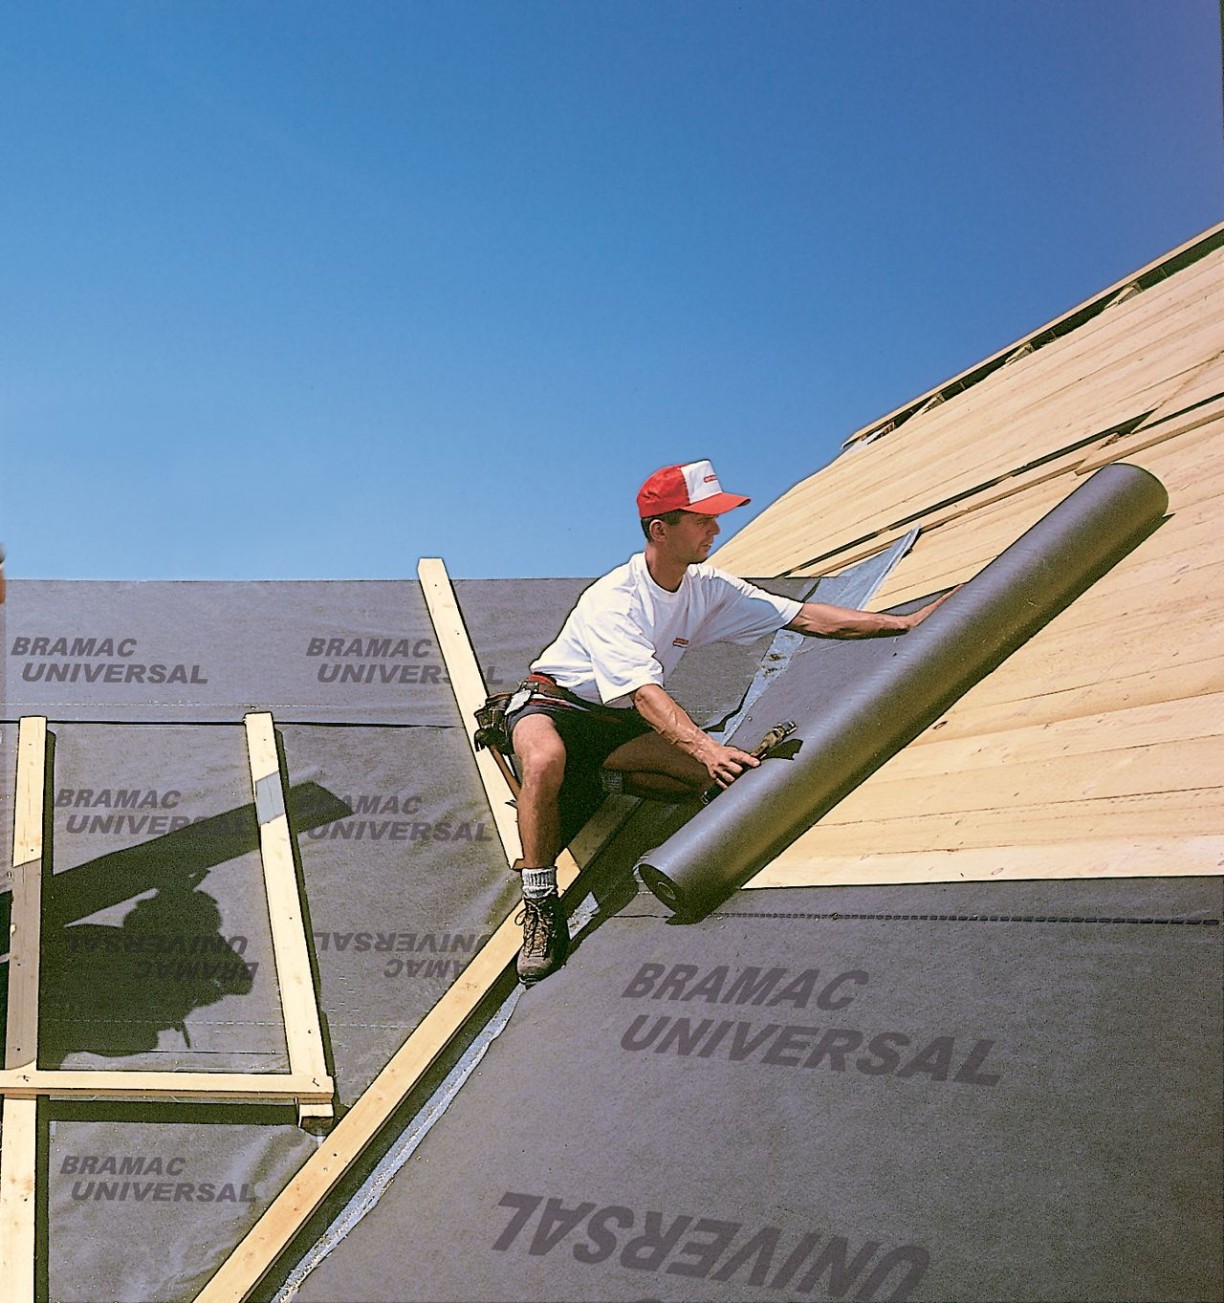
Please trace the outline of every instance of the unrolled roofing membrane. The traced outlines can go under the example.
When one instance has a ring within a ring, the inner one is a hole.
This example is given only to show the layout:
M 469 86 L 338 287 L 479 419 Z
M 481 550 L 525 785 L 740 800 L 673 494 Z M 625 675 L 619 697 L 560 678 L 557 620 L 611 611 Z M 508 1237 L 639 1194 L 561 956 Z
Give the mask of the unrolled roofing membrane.
M 632 879 L 633 864 L 689 818 L 692 808 L 645 803 L 578 882 L 599 904 L 566 969 L 521 997 L 505 1030 L 369 1213 L 306 1280 L 299 1298 L 326 1299 L 1001 1297 L 1019 1280 L 1032 1299 L 1150 1297 L 1161 1279 L 1172 1297 L 1208 1297 L 1221 1279 L 1211 1235 L 1219 1217 L 1220 883 L 1132 881 L 744 893 L 696 925 L 680 929 Z M 283 1040 L 273 989 L 262 985 L 267 943 L 241 723 L 245 711 L 271 709 L 280 731 L 329 1062 L 342 1106 L 351 1104 L 513 905 L 517 882 L 506 870 L 448 684 L 423 671 L 440 663 L 416 583 L 203 585 L 11 582 L 6 617 L 7 688 L 0 752 L 11 776 L 17 716 L 45 708 L 53 737 L 53 873 L 46 882 L 43 1060 L 105 1066 L 282 1062 Z M 191 1299 L 315 1147 L 286 1108 L 55 1103 L 45 1110 L 46 1294 L 73 1303 Z M 490 685 L 514 683 L 553 635 L 584 581 L 461 581 L 458 596 Z M 819 654 L 870 645 L 802 642 L 784 663 L 768 641 L 687 657 L 676 690 L 704 723 L 735 714 L 754 678 L 766 686 L 739 728 L 765 730 L 789 692 L 808 692 Z M 245 976 L 137 970 L 139 963 L 180 964 L 195 936 L 261 966 Z M 819 582 L 816 599 L 861 604 L 867 572 Z M 12 783 L 4 783 L 3 840 L 10 860 Z M 811 579 L 770 586 L 804 592 Z
M 766 759 L 640 862 L 641 879 L 667 904 L 681 915 L 696 916 L 725 900 L 880 765 L 923 730 L 967 690 L 1150 534 L 1169 505 L 1166 490 L 1152 474 L 1138 467 L 1115 463 L 1099 470 L 910 633 L 898 638 L 843 641 L 814 640 L 797 654 L 790 673 L 763 694 L 731 740 L 748 748 L 781 719 L 797 723 L 789 759 Z
M 565 969 L 525 993 L 484 1062 L 369 1214 L 297 1288 L 300 1303 L 402 1303 L 406 1300 L 686 1300 L 855 1299 L 1198 1300 L 1221 1297 L 1221 1147 L 1222 883 L 1164 879 L 752 891 L 689 927 L 668 927 L 668 910 L 644 892 L 583 938 Z
M 288 1070 L 243 730 L 237 725 L 201 727 L 57 724 L 52 778 L 54 874 L 44 882 L 41 983 L 40 1064 L 45 1067 L 256 1072 Z

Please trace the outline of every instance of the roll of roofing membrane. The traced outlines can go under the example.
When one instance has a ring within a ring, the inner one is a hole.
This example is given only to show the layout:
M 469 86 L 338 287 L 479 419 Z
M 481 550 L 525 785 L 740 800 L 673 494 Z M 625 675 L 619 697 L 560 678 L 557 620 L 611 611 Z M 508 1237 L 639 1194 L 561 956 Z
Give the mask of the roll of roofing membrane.
M 1117 563 L 1157 527 L 1169 503 L 1165 487 L 1145 469 L 1117 462 L 1098 471 L 953 595 L 919 627 L 902 637 L 821 644 L 812 651 L 839 648 L 862 659 L 861 673 L 842 674 L 832 694 L 815 683 L 796 708 L 793 685 L 787 711 L 796 721 L 801 746 L 790 761 L 769 759 L 745 774 L 636 866 L 645 885 L 683 920 L 700 918 L 718 906 L 967 691 Z M 771 692 L 755 707 L 758 720 L 768 713 Z M 787 672 L 784 679 L 808 669 L 796 662 Z M 821 657 L 804 658 L 814 669 Z

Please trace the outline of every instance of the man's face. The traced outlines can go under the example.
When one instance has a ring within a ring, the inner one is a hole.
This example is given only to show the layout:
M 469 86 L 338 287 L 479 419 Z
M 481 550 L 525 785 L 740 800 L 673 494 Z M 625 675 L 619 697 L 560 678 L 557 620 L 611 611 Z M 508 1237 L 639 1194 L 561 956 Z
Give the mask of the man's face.
M 721 532 L 716 516 L 687 512 L 682 513 L 676 525 L 666 527 L 668 547 L 674 559 L 687 565 L 703 562 L 707 559 L 715 538 Z

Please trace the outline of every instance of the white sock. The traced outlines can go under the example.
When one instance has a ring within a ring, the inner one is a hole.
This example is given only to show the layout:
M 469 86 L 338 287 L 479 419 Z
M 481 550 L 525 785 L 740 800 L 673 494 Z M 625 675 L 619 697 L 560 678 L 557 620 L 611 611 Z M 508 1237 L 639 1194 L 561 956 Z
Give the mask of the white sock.
M 556 866 L 546 866 L 537 868 L 524 868 L 521 873 L 523 894 L 524 899 L 537 900 L 557 891 Z

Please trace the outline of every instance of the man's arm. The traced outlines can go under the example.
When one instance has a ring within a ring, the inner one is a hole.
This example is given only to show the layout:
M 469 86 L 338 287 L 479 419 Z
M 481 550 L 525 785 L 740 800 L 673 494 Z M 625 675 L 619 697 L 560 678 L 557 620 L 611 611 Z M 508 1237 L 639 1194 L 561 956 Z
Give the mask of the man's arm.
M 668 742 L 697 761 L 720 787 L 726 787 L 746 769 L 758 766 L 760 761 L 742 749 L 722 745 L 699 728 L 673 698 L 660 685 L 648 684 L 635 690 L 631 695 L 635 707 L 648 724 Z
M 786 627 L 806 635 L 846 639 L 902 635 L 910 631 L 924 620 L 953 593 L 953 589 L 917 611 L 901 616 L 871 612 L 820 603 L 806 603 Z

